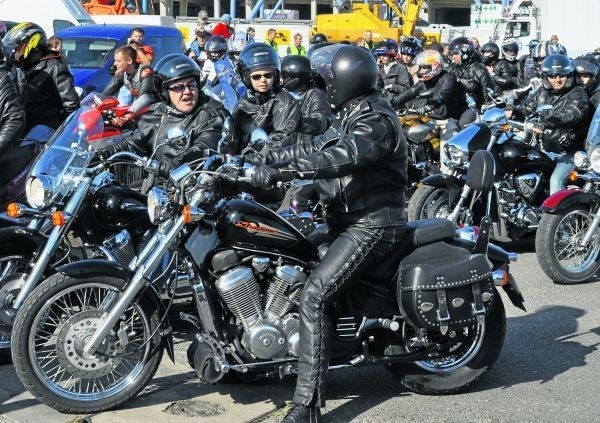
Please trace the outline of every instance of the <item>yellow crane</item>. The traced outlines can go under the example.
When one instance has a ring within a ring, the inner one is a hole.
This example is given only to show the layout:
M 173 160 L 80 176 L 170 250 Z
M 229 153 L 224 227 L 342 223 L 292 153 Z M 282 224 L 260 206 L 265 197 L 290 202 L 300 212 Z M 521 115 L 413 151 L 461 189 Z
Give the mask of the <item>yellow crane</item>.
M 354 43 L 358 37 L 362 37 L 366 30 L 371 30 L 375 40 L 387 38 L 398 40 L 401 35 L 425 38 L 427 42 L 440 41 L 440 30 L 435 30 L 424 32 L 416 29 L 420 11 L 424 0 L 405 0 L 403 10 L 393 0 L 384 0 L 382 1 L 370 1 L 366 3 L 351 3 L 350 10 L 335 14 L 319 14 L 316 18 L 311 32 L 325 34 L 332 43 L 346 40 Z M 393 24 L 390 11 L 398 17 L 399 24 Z M 391 18 L 385 19 L 381 18 L 386 13 Z

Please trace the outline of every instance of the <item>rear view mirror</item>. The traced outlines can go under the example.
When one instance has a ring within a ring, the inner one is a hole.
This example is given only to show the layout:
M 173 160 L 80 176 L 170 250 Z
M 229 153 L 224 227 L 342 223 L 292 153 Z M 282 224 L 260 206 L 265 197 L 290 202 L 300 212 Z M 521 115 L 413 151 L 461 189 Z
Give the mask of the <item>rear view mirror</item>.
M 270 140 L 266 132 L 262 128 L 257 128 L 252 132 L 250 141 L 248 147 L 263 157 L 267 155 L 269 151 L 269 146 Z

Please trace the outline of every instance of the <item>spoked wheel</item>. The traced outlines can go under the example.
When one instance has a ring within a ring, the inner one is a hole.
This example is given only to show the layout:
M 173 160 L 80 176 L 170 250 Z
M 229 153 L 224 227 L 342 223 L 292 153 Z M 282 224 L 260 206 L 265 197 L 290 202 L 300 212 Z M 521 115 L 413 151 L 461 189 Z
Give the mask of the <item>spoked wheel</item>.
M 125 282 L 108 276 L 82 280 L 74 279 L 58 274 L 45 281 L 35 289 L 20 309 L 15 322 L 12 341 L 13 359 L 19 377 L 27 389 L 41 401 L 61 412 L 76 413 L 86 413 L 109 409 L 122 403 L 142 389 L 158 368 L 162 354 L 158 331 L 159 317 L 156 311 L 142 301 L 132 303 L 113 330 L 93 356 L 83 352 L 84 346 L 99 326 L 106 307 L 113 301 Z
M 506 320 L 505 311 L 500 297 L 497 293 L 491 309 L 483 322 L 449 332 L 445 335 L 438 333 L 429 335 L 429 342 L 445 345 L 440 351 L 431 354 L 428 358 L 409 364 L 399 364 L 387 366 L 388 370 L 395 376 L 399 378 L 402 385 L 411 391 L 422 394 L 439 395 L 456 393 L 464 390 L 478 379 L 493 366 L 499 356 L 505 338 Z M 414 343 L 413 332 L 412 328 L 405 327 L 404 336 L 404 346 L 407 352 L 413 352 L 417 347 Z
M 584 246 L 582 242 L 593 220 L 593 216 L 589 207 L 582 205 L 575 205 L 560 214 L 543 214 L 536 235 L 536 248 L 538 261 L 545 274 L 556 283 L 565 284 L 581 283 L 591 278 L 600 269 L 600 237 L 597 230 L 593 235 L 589 243 Z
M 452 212 L 452 208 L 449 202 L 449 193 L 447 188 L 439 187 L 435 187 L 427 185 L 420 185 L 412 196 L 407 207 L 408 221 L 435 218 L 445 218 Z

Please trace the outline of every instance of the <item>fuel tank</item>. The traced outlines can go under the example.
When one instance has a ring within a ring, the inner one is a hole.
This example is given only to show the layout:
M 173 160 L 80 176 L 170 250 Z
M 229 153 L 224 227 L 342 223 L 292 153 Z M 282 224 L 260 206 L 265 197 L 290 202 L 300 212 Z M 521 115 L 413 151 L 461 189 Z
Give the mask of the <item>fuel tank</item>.
M 127 228 L 131 234 L 139 233 L 144 231 L 152 226 L 150 222 L 147 210 L 147 200 L 145 196 L 129 188 L 117 183 L 113 183 L 102 187 L 90 196 L 78 215 L 78 227 L 89 237 L 101 242 L 106 236 Z
M 218 236 L 221 241 L 237 247 L 267 251 L 290 256 L 306 261 L 312 258 L 312 247 L 306 238 L 290 223 L 273 211 L 255 202 L 238 198 L 233 198 L 223 202 L 217 209 L 216 218 L 216 227 Z
M 505 171 L 499 173 L 521 173 L 529 171 L 541 171 L 545 174 L 551 173 L 555 166 L 554 162 L 545 154 L 539 150 L 524 143 L 518 140 L 513 139 L 509 139 L 504 142 L 495 146 L 498 160 L 501 169 L 496 170 Z

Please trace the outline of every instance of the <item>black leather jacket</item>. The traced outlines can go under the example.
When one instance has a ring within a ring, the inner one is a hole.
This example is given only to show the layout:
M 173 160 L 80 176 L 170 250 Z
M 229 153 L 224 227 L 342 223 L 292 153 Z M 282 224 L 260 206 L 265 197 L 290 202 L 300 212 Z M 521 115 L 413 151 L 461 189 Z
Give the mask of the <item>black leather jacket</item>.
M 134 99 L 136 100 L 145 94 L 149 96 L 149 103 L 153 103 L 159 101 L 157 94 L 154 87 L 154 81 L 152 67 L 145 65 L 137 65 L 134 73 L 130 75 L 123 73 L 113 76 L 103 91 L 102 94 L 109 96 L 117 96 L 122 86 L 124 86 L 130 91 Z
M 238 139 L 241 141 L 240 150 L 246 146 L 250 138 L 251 132 L 258 128 L 262 128 L 269 134 L 273 147 L 279 147 L 284 140 L 294 136 L 293 133 L 296 129 L 301 119 L 301 111 L 300 106 L 293 96 L 281 89 L 267 94 L 260 94 L 249 92 L 241 99 L 238 102 L 233 113 L 234 125 L 238 132 Z
M 550 89 L 540 88 L 533 93 L 520 105 L 515 107 L 515 111 L 527 116 L 535 112 L 538 105 L 549 104 L 554 107 L 550 115 L 541 119 L 545 132 L 542 137 L 544 148 L 548 151 L 558 153 L 566 152 L 573 153 L 581 148 L 588 128 L 582 124 L 586 116 L 589 106 L 588 98 L 583 88 L 575 86 L 570 89 L 562 90 L 557 93 Z M 570 137 L 572 140 L 567 147 L 561 146 L 560 141 L 564 137 Z
M 270 151 L 266 163 L 296 169 L 302 178 L 315 180 L 315 186 L 328 221 L 331 225 L 339 227 L 354 224 L 377 227 L 394 225 L 405 222 L 405 192 L 407 184 L 407 143 L 394 111 L 380 93 L 374 93 L 360 99 L 339 114 L 333 124 L 323 135 L 316 137 L 311 141 Z
M 493 75 L 491 72 L 490 75 L 493 82 L 496 86 L 495 94 L 499 95 L 504 91 L 517 87 L 516 82 L 513 78 L 509 64 L 506 60 L 502 59 L 503 60 L 496 60 L 492 65 L 493 71 Z M 486 102 L 488 101 L 486 98 Z
M 203 157 L 205 149 L 217 150 L 217 145 L 221 135 L 224 119 L 230 114 L 220 102 L 209 98 L 201 91 L 198 106 L 189 114 L 184 114 L 162 102 L 153 104 L 149 107 L 147 112 L 142 115 L 138 123 L 138 128 L 122 143 L 107 147 L 106 151 L 113 153 L 126 150 L 149 156 L 156 151 L 154 158 L 161 162 L 167 162 L 171 167 Z M 188 140 L 182 140 L 174 145 L 162 145 L 167 139 L 167 131 L 172 128 L 179 128 L 189 135 Z M 233 153 L 236 149 L 234 144 L 230 149 L 229 153 Z
M 469 62 L 459 65 L 453 65 L 449 70 L 456 75 L 458 81 L 462 86 L 465 92 L 473 97 L 478 108 L 488 100 L 487 92 L 488 88 L 494 90 L 494 84 L 486 68 L 483 64 L 473 60 Z
M 311 87 L 301 95 L 301 117 L 300 122 L 296 130 L 296 142 L 302 142 L 311 139 L 313 136 L 323 134 L 327 129 L 333 120 L 334 116 L 327 99 L 326 92 L 318 87 Z M 289 145 L 290 141 L 283 141 L 282 145 Z
M 80 107 L 79 97 L 75 89 L 74 80 L 69 68 L 61 61 L 59 53 L 51 52 L 40 60 L 38 64 L 26 72 L 25 102 L 26 126 L 25 132 L 29 131 L 32 127 L 39 124 L 46 125 L 56 130 L 68 115 Z
M 24 128 L 25 118 L 24 111 L 21 105 L 12 73 L 4 67 L 0 67 L 0 155 L 6 152 L 9 148 L 21 135 Z
M 461 115 L 467 108 L 464 92 L 459 85 L 454 74 L 442 70 L 440 74 L 431 80 L 417 82 L 416 84 L 395 97 L 392 102 L 392 106 L 397 109 L 401 107 L 402 104 L 406 104 L 410 108 L 418 108 L 426 106 L 430 106 L 432 110 L 428 115 L 435 119 L 445 119 L 452 118 L 459 119 Z M 418 98 L 419 93 L 431 89 L 433 92 L 431 96 L 424 98 Z
M 383 89 L 384 97 L 390 102 L 399 94 L 403 92 L 410 87 L 414 85 L 414 80 L 407 67 L 404 63 L 394 62 L 386 74 L 383 65 L 379 65 L 379 73 L 378 77 L 381 78 L 380 84 L 382 88 L 391 84 L 391 89 Z M 399 108 L 405 107 L 402 104 Z

